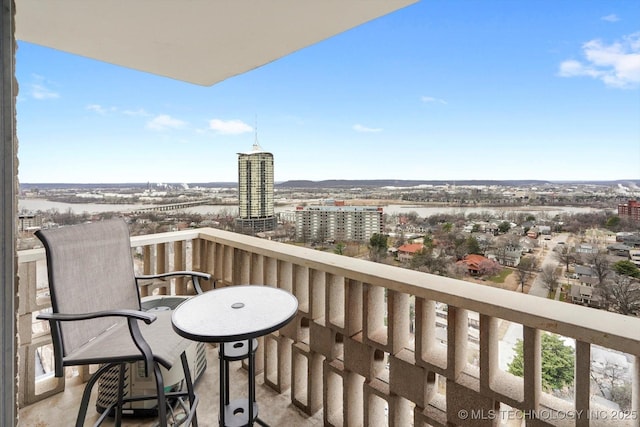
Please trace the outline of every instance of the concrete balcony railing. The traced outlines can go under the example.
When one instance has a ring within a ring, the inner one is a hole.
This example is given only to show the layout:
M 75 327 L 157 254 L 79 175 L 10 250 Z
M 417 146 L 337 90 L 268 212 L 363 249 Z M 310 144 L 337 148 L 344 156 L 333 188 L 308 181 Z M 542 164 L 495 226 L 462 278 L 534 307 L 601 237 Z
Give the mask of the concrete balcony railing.
M 325 426 L 389 426 L 518 425 L 557 426 L 638 425 L 639 390 L 640 319 L 433 275 L 213 229 L 200 229 L 132 237 L 132 247 L 141 255 L 144 274 L 179 269 L 192 269 L 211 273 L 220 285 L 261 284 L 283 288 L 293 293 L 299 300 L 298 316 L 285 328 L 261 339 L 258 357 L 264 384 L 279 393 L 288 392 L 293 405 L 311 416 L 321 410 Z M 43 250 L 19 252 L 20 299 L 19 304 L 19 403 L 21 408 L 64 391 L 66 381 L 38 375 L 36 352 L 51 343 L 45 327 L 34 321 L 36 312 L 48 308 Z M 614 409 L 592 395 L 592 382 L 597 371 L 591 353 L 602 348 L 623 356 L 631 362 L 627 369 L 633 385 L 630 411 Z M 542 391 L 541 333 L 557 333 L 575 345 L 574 392 L 561 399 Z M 501 362 L 507 351 L 501 341 L 506 329 L 516 326 L 524 345 L 524 378 L 506 373 Z M 154 286 L 156 292 L 179 295 L 190 292 L 183 281 Z M 87 372 L 79 372 L 74 381 L 82 380 Z M 446 320 L 441 319 L 442 308 L 446 306 Z M 142 296 L 154 289 L 142 289 Z

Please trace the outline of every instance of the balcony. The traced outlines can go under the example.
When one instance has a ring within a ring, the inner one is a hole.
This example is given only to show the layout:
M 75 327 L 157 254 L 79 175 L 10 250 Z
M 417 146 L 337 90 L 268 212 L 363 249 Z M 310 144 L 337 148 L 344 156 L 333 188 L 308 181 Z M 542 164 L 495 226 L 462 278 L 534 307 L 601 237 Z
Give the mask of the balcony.
M 640 319 L 371 262 L 208 228 L 133 237 L 131 243 L 144 274 L 179 269 L 192 269 L 211 273 L 221 286 L 244 284 L 262 284 L 284 288 L 299 299 L 299 312 L 288 326 L 261 339 L 258 355 L 258 400 L 263 418 L 274 425 L 313 426 L 477 426 L 508 425 L 562 426 L 639 425 L 635 411 L 640 407 L 639 368 L 636 362 L 640 351 Z M 88 372 L 78 372 L 65 380 L 37 375 L 36 354 L 44 354 L 51 341 L 43 325 L 34 321 L 36 312 L 48 308 L 44 252 L 37 249 L 18 253 L 20 285 L 18 319 L 19 336 L 19 399 L 21 419 L 52 425 L 52 410 L 74 417 L 81 384 Z M 559 397 L 543 391 L 541 339 L 544 332 L 559 334 L 576 349 L 573 389 Z M 622 411 L 596 396 L 594 381 L 603 371 L 598 357 L 603 351 L 629 361 L 626 372 L 632 383 L 631 406 Z M 217 425 L 217 365 L 215 348 L 207 346 L 208 367 L 197 387 L 202 399 L 199 411 L 202 426 Z M 524 378 L 506 372 L 503 361 L 510 348 L 504 341 L 513 334 L 523 340 Z M 177 280 L 172 283 L 154 284 L 141 288 L 141 295 L 181 295 L 190 293 L 188 284 Z M 246 381 L 246 370 L 239 367 L 234 373 L 240 385 Z

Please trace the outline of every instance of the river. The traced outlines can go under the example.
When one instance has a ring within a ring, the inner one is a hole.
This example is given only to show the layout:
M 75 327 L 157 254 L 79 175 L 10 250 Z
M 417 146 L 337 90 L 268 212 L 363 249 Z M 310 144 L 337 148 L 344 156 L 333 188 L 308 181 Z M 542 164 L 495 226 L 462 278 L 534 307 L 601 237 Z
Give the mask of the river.
M 575 207 L 571 206 L 559 207 L 536 206 L 516 207 L 427 207 L 416 205 L 398 205 L 393 204 L 383 206 L 385 214 L 406 214 L 414 212 L 421 217 L 426 217 L 439 214 L 464 214 L 489 212 L 499 217 L 504 213 L 516 211 L 531 213 L 535 215 L 544 213 L 550 217 L 564 213 L 582 213 L 601 212 L 601 209 L 586 207 Z M 83 203 L 79 204 L 49 201 L 44 199 L 33 199 L 19 199 L 18 204 L 19 211 L 23 210 L 28 212 L 45 211 L 56 208 L 59 212 L 66 212 L 70 210 L 75 214 L 113 212 L 128 212 L 142 208 L 148 208 L 153 205 L 141 204 L 109 204 Z M 223 205 L 202 205 L 184 209 L 185 212 L 196 213 L 204 215 L 215 215 L 226 212 L 233 216 L 237 215 L 238 210 L 237 206 Z M 296 204 L 289 205 L 279 205 L 274 208 L 276 213 L 295 210 Z

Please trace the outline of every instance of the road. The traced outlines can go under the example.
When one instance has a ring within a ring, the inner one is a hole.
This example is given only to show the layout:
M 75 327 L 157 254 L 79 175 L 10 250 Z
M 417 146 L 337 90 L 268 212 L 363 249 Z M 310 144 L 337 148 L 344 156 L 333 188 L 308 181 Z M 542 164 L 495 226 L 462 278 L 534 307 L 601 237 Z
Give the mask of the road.
M 552 266 L 555 268 L 558 264 L 558 262 L 554 255 L 553 249 L 559 244 L 567 244 L 567 240 L 569 235 L 568 233 L 562 233 L 556 235 L 549 240 L 542 240 L 543 248 L 542 260 L 539 264 L 541 270 L 546 266 Z M 537 274 L 533 281 L 528 294 L 546 298 L 548 294 L 548 290 L 543 281 L 540 274 Z
M 501 369 L 506 371 L 509 363 L 512 361 L 515 354 L 513 350 L 517 340 L 522 339 L 522 324 L 510 323 L 504 334 L 499 342 L 499 365 Z M 549 240 L 542 240 L 543 248 L 542 260 L 539 265 L 541 269 L 549 265 L 555 267 L 559 264 L 555 258 L 553 248 L 558 244 L 567 244 L 569 233 L 562 233 L 556 235 Z M 528 294 L 546 298 L 549 292 L 538 273 L 533 281 Z

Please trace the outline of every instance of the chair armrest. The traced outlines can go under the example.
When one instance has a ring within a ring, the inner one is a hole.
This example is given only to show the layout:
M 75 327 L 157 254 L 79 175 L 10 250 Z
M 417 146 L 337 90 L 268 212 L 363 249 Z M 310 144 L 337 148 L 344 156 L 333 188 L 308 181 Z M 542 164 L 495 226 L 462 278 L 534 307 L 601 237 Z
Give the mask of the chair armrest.
M 85 320 L 107 317 L 123 317 L 127 318 L 128 328 L 134 343 L 144 357 L 145 367 L 145 376 L 149 376 L 149 369 L 153 364 L 153 354 L 149 345 L 142 336 L 137 320 L 141 320 L 148 324 L 152 323 L 157 319 L 156 315 L 146 312 L 128 309 L 117 309 L 104 311 L 74 314 L 60 313 L 41 313 L 36 316 L 37 319 L 49 321 L 54 349 L 54 353 L 61 355 L 63 354 L 62 336 L 59 322 Z M 55 376 L 60 377 L 64 375 L 63 368 L 63 357 L 56 356 L 55 361 Z
M 113 316 L 120 317 L 125 317 L 144 321 L 147 325 L 156 320 L 157 317 L 151 313 L 136 310 L 122 309 L 112 310 L 96 312 L 74 314 L 58 313 L 40 313 L 35 317 L 40 320 L 59 321 L 67 321 L 86 320 L 104 317 L 109 317 Z
M 145 280 L 159 278 L 175 276 L 188 276 L 197 277 L 205 280 L 209 280 L 211 278 L 211 274 L 201 272 L 191 271 L 173 271 L 175 272 L 159 273 L 160 274 L 142 275 L 136 276 L 136 279 L 141 280 Z
M 199 283 L 199 279 L 207 280 L 211 280 L 211 274 L 207 273 L 192 271 L 175 271 L 173 272 L 161 273 L 157 274 L 147 275 L 140 275 L 135 277 L 136 281 L 141 280 L 148 280 L 168 277 L 183 276 L 191 276 L 195 290 L 198 295 L 203 293 Z M 215 289 L 215 280 L 212 285 Z

